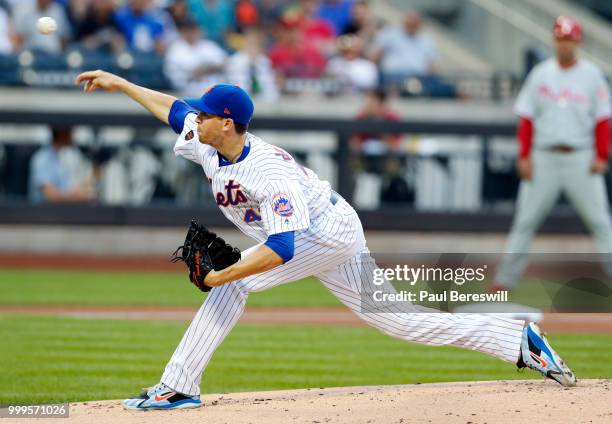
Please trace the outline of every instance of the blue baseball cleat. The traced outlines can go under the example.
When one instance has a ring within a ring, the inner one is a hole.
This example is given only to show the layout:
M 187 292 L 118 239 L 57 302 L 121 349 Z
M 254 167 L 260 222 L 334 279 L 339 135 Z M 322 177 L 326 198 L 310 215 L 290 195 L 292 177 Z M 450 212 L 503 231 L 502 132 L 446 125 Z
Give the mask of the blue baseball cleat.
M 136 410 L 169 409 L 180 409 L 195 408 L 203 406 L 199 396 L 188 396 L 174 391 L 164 384 L 160 383 L 153 387 L 145 390 L 138 396 L 124 400 L 122 404 L 125 409 Z
M 527 367 L 537 371 L 546 377 L 554 380 L 564 386 L 570 387 L 575 386 L 577 381 L 574 374 L 550 345 L 541 329 L 534 323 L 529 323 L 523 331 L 521 346 L 521 358 L 518 363 L 519 368 Z

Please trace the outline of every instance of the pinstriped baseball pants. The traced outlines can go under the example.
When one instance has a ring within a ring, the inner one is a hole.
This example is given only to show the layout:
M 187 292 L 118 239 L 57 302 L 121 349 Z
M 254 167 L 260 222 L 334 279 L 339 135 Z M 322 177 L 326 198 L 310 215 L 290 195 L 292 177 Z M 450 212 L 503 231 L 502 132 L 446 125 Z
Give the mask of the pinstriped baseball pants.
M 513 363 L 519 358 L 523 321 L 481 315 L 443 313 L 407 303 L 400 306 L 368 305 L 367 294 L 374 288 L 370 277 L 376 265 L 369 254 L 358 217 L 347 202 L 342 201 L 324 212 L 324 219 L 317 219 L 312 228 L 296 237 L 295 254 L 292 260 L 272 270 L 246 278 L 242 280 L 213 288 L 191 323 L 165 369 L 161 381 L 175 391 L 189 395 L 199 395 L 201 377 L 214 352 L 238 321 L 244 311 L 248 294 L 259 291 L 314 275 L 344 304 L 369 324 L 387 334 L 403 340 L 430 345 L 451 345 L 479 351 Z M 386 293 L 395 291 L 391 283 L 385 283 L 382 287 Z M 242 254 L 248 255 L 249 249 Z

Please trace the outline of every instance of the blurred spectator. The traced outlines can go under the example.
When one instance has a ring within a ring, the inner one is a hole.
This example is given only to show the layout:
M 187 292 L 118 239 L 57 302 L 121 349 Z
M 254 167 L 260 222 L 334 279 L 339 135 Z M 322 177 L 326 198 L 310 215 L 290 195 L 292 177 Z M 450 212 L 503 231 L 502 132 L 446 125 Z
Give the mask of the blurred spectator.
M 154 17 L 158 22 L 162 24 L 163 30 L 163 42 L 166 47 L 171 44 L 179 38 L 179 33 L 175 22 L 175 18 L 171 15 L 168 8 L 158 7 L 154 7 L 152 11 Z M 183 3 L 180 0 L 176 3 Z M 155 3 L 159 5 L 159 2 Z
M 367 154 L 377 155 L 386 153 L 390 150 L 396 150 L 399 146 L 401 138 L 399 134 L 364 133 L 355 135 L 352 140 L 352 145 Z M 384 121 L 399 121 L 398 115 L 387 106 L 387 94 L 382 90 L 373 90 L 367 93 L 364 105 L 356 118 L 360 120 L 366 119 Z
M 336 34 L 343 34 L 350 23 L 353 4 L 353 0 L 322 0 L 318 10 L 318 16 L 326 20 L 332 24 Z
M 214 41 L 203 39 L 201 30 L 195 20 L 185 20 L 179 28 L 180 38 L 170 46 L 165 61 L 164 72 L 176 90 L 180 90 L 182 94 L 193 96 L 200 95 L 211 85 L 224 82 L 225 78 L 223 73 L 227 56 L 226 52 Z
M 260 17 L 260 28 L 271 28 L 280 21 L 284 11 L 286 5 L 284 0 L 259 0 L 258 8 Z
M 13 49 L 13 43 L 15 35 L 13 31 L 13 26 L 10 18 L 8 5 L 4 1 L 0 0 L 0 55 L 8 55 L 12 53 Z
M 317 16 L 317 12 L 319 0 L 302 0 L 301 7 L 300 25 L 303 32 L 303 37 L 316 45 L 323 54 L 331 54 L 334 50 L 334 45 L 336 37 L 336 33 L 334 28 L 330 22 Z
M 322 76 L 325 70 L 326 64 L 326 59 L 321 53 L 313 42 L 305 39 L 301 30 L 299 20 L 284 20 L 281 24 L 278 34 L 278 40 L 276 44 L 272 46 L 268 54 L 274 68 L 278 73 L 281 78 L 293 77 L 304 78 L 318 78 Z
M 70 37 L 70 27 L 63 7 L 51 0 L 38 0 L 31 2 L 23 2 L 15 5 L 14 12 L 14 25 L 16 36 L 16 44 L 17 48 L 26 48 L 50 54 L 60 54 L 67 44 Z M 45 35 L 38 32 L 36 28 L 36 23 L 38 19 L 45 16 L 53 17 L 57 23 L 57 30 L 51 34 Z
M 338 44 L 339 56 L 332 58 L 329 62 L 327 69 L 328 75 L 338 79 L 342 82 L 345 91 L 353 92 L 358 91 L 369 91 L 375 89 L 378 84 L 378 71 L 376 65 L 371 61 L 362 57 L 363 49 L 363 42 L 358 36 L 350 35 L 346 35 L 338 38 Z
M 363 40 L 366 45 L 368 45 L 372 42 L 379 27 L 379 23 L 378 20 L 369 7 L 367 0 L 359 0 L 354 3 L 351 13 L 351 19 L 344 31 L 343 34 L 351 34 L 358 35 Z
M 413 203 L 415 199 L 415 194 L 414 189 L 410 187 L 403 175 L 404 171 L 404 165 L 401 157 L 392 155 L 386 159 L 380 196 L 381 203 L 385 204 L 392 203 Z
M 91 2 L 91 0 L 72 0 L 67 4 L 62 4 L 66 11 L 67 16 L 70 26 L 74 29 L 77 24 L 85 19 Z M 73 31 L 73 36 L 75 35 Z
M 209 39 L 223 46 L 227 44 L 226 38 L 234 26 L 234 9 L 231 0 L 188 0 L 188 6 L 191 13 L 198 23 L 205 36 Z
M 229 83 L 240 86 L 252 95 L 256 97 L 260 97 L 266 100 L 275 100 L 278 96 L 278 91 L 275 76 L 269 58 L 263 52 L 263 43 L 262 34 L 254 30 L 250 30 L 246 35 L 243 47 L 229 58 L 226 69 L 227 76 Z
M 421 32 L 422 24 L 422 17 L 414 11 L 406 14 L 404 18 L 403 27 L 390 26 L 382 29 L 376 36 L 374 42 L 373 60 L 380 65 L 384 83 L 389 83 L 402 80 L 409 77 L 429 75 L 432 71 L 437 52 L 433 39 Z
M 153 9 L 151 0 L 129 0 L 127 5 L 116 12 L 116 20 L 126 40 L 129 47 L 134 50 L 146 53 L 152 53 L 163 54 L 166 48 L 166 44 L 164 38 L 164 27 L 156 14 L 156 10 Z
M 380 202 L 396 203 L 413 201 L 414 196 L 403 176 L 402 155 L 400 148 L 401 138 L 399 134 L 383 133 L 365 133 L 355 135 L 350 142 L 358 155 L 354 158 L 355 178 L 355 199 L 361 208 L 365 209 L 378 207 Z M 387 96 L 383 90 L 376 90 L 368 93 L 364 106 L 356 118 L 360 120 L 365 119 L 383 121 L 397 121 L 399 116 L 386 105 Z M 372 194 L 378 193 L 379 197 Z
M 256 28 L 259 24 L 260 18 L 257 6 L 254 0 L 237 0 L 234 11 L 235 17 L 235 24 L 237 32 L 243 33 L 250 29 Z
M 117 53 L 124 49 L 126 44 L 120 28 L 115 19 L 116 4 L 116 0 L 94 0 L 92 1 L 84 0 L 70 2 L 69 17 L 73 25 L 74 39 L 84 47 L 88 49 L 108 53 Z M 84 3 L 86 8 L 75 7 L 80 3 Z
M 94 177 L 90 167 L 78 148 L 72 146 L 71 128 L 66 127 L 52 129 L 52 140 L 50 145 L 42 147 L 33 155 L 30 166 L 29 197 L 32 202 L 83 202 L 95 199 L 94 184 Z
M 170 3 L 167 9 L 167 11 L 174 23 L 177 28 L 179 27 L 188 20 L 191 20 L 189 9 L 187 5 L 187 0 L 175 0 Z
M 179 39 L 180 35 L 178 29 L 181 26 L 186 22 L 192 20 L 189 9 L 187 4 L 187 0 L 170 0 L 170 5 L 166 8 L 165 19 L 167 19 L 164 25 L 165 26 L 166 38 L 168 45 L 170 45 Z

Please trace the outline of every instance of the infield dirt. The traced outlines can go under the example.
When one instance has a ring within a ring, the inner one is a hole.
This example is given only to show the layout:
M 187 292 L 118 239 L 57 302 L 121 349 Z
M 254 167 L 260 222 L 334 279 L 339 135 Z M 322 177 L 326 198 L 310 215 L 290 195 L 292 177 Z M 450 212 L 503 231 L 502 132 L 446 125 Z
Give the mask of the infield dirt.
M 69 423 L 74 424 L 98 422 L 122 424 L 150 423 L 177 424 L 213 423 L 244 424 L 326 423 L 339 424 L 358 423 L 375 424 L 407 423 L 459 423 L 463 424 L 548 422 L 555 423 L 612 423 L 612 380 L 583 380 L 574 388 L 564 388 L 551 381 L 530 381 L 506 381 L 385 386 L 352 387 L 206 395 L 202 397 L 205 406 L 194 410 L 172 411 L 128 411 L 123 409 L 119 401 L 94 401 L 70 405 L 70 419 L 35 420 L 40 424 L 48 421 L 52 424 Z

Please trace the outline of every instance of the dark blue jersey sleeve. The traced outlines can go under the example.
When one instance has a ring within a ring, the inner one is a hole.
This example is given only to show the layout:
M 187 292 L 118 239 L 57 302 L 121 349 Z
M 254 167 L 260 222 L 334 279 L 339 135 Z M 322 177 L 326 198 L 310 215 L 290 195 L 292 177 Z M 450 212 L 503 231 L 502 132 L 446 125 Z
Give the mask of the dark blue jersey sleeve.
M 267 240 L 264 244 L 270 248 L 282 258 L 284 263 L 285 263 L 292 259 L 294 255 L 294 231 L 289 231 L 275 234 L 269 236 Z
M 186 103 L 181 100 L 176 100 L 172 105 L 168 115 L 168 120 L 169 124 L 174 131 L 178 134 L 182 132 L 186 116 L 190 113 L 198 113 L 189 107 Z

